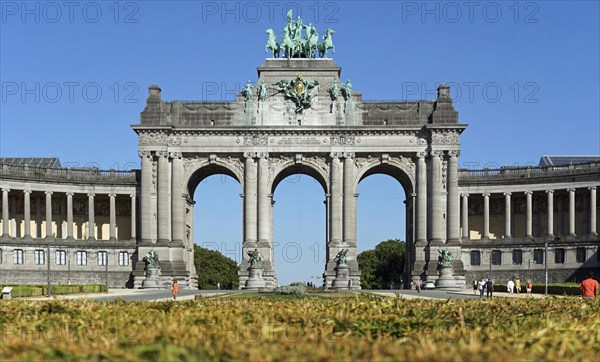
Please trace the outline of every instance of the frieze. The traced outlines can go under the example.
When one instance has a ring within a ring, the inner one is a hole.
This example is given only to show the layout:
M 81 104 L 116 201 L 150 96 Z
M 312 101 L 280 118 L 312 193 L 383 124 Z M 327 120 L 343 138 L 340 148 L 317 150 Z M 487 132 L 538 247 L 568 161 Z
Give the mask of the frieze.
M 441 145 L 450 144 L 458 144 L 459 142 L 459 135 L 457 131 L 447 131 L 443 132 L 433 132 L 431 136 L 432 142 L 432 144 L 437 144 Z
M 140 142 L 141 143 L 162 144 L 167 143 L 167 138 L 168 138 L 167 134 L 166 134 L 162 132 L 143 132 L 139 134 Z
M 360 138 L 356 137 L 353 135 L 332 135 L 334 136 L 330 136 L 330 144 L 333 145 L 353 145 L 356 143 L 360 143 Z

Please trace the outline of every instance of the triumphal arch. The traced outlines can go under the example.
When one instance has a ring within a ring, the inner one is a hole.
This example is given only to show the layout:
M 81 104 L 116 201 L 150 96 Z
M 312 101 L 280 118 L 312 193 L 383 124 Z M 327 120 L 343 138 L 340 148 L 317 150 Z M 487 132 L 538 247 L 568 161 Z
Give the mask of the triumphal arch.
M 163 275 L 187 279 L 192 286 L 197 278 L 193 262 L 193 231 L 194 191 L 202 179 L 215 174 L 227 174 L 242 184 L 243 220 L 242 261 L 239 274 L 241 287 L 245 286 L 249 276 L 249 253 L 257 249 L 262 255 L 263 278 L 267 287 L 275 285 L 273 245 L 273 194 L 279 182 L 293 173 L 312 176 L 322 186 L 326 208 L 326 261 L 323 274 L 325 287 L 334 286 L 337 275 L 335 258 L 342 250 L 346 256 L 350 285 L 360 289 L 360 271 L 357 261 L 356 212 L 358 183 L 367 176 L 380 173 L 394 177 L 404 188 L 406 213 L 406 232 L 407 249 L 406 278 L 436 280 L 439 274 L 438 251 L 447 250 L 458 256 L 452 261 L 453 279 L 464 286 L 464 269 L 460 258 L 458 170 L 457 163 L 460 147 L 460 135 L 467 126 L 460 124 L 446 85 L 439 86 L 436 100 L 407 102 L 393 101 L 366 101 L 347 78 L 342 78 L 341 69 L 330 56 L 334 50 L 332 29 L 324 31 L 321 44 L 315 26 L 303 26 L 289 19 L 280 44 L 270 28 L 267 32 L 269 57 L 258 68 L 258 79 L 248 82 L 233 102 L 187 102 L 162 100 L 160 86 L 152 85 L 140 123 L 132 127 L 139 136 L 139 154 L 141 158 L 141 190 L 140 194 L 141 240 L 138 245 L 138 256 L 153 249 L 158 252 Z M 134 269 L 136 285 L 144 278 L 144 264 L 140 259 Z

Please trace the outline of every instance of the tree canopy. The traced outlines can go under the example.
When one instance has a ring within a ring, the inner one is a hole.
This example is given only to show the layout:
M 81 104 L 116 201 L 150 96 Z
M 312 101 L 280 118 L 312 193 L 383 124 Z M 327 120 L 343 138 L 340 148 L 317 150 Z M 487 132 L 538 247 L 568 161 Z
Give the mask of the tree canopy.
M 198 276 L 198 285 L 199 289 L 217 289 L 217 284 L 220 283 L 220 289 L 237 289 L 239 284 L 238 273 L 239 267 L 236 262 L 217 251 L 208 249 L 195 245 L 194 254 L 194 262 Z
M 404 269 L 405 259 L 405 243 L 397 239 L 390 239 L 380 243 L 373 249 L 364 251 L 357 255 L 357 259 L 361 273 L 361 287 L 365 289 L 388 289 L 392 284 L 396 285 L 400 283 Z

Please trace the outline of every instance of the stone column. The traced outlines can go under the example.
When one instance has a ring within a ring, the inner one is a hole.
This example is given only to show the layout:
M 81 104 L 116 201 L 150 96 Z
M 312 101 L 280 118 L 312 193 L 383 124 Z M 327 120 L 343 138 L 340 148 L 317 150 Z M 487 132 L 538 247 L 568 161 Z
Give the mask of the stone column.
M 484 193 L 482 194 L 484 203 L 483 228 L 483 238 L 485 239 L 489 239 L 489 227 L 490 223 L 489 214 L 489 200 L 490 194 L 488 193 Z
M 169 199 L 169 170 L 168 151 L 161 151 L 157 153 L 158 159 L 158 188 L 157 203 L 158 225 L 158 243 L 166 243 L 170 242 L 169 225 L 170 220 L 169 219 L 170 212 L 169 211 L 170 206 Z
M 268 158 L 268 154 L 260 154 L 258 161 L 258 197 L 257 201 L 258 211 L 258 241 L 261 243 L 269 243 L 269 236 L 271 232 L 270 217 L 270 213 L 271 203 L 269 197 L 269 183 L 270 179 Z
M 575 189 L 568 189 L 569 195 L 569 236 L 575 236 Z
M 458 165 L 457 163 L 458 151 L 448 151 L 447 178 L 447 243 L 459 244 L 459 204 L 458 181 Z
M 431 212 L 429 214 L 431 217 L 431 229 L 430 242 L 434 244 L 440 245 L 442 242 L 442 230 L 443 222 L 441 201 L 442 193 L 442 151 L 432 151 L 431 156 L 431 169 L 432 173 L 431 178 L 431 190 L 430 194 L 431 200 L 430 204 L 431 208 Z
M 590 218 L 590 235 L 594 236 L 598 235 L 597 233 L 596 226 L 597 222 L 596 207 L 597 209 L 596 200 L 597 197 L 596 194 L 597 187 L 593 186 L 594 187 L 589 187 L 590 193 L 590 214 L 589 212 Z
M 243 197 L 244 207 L 244 243 L 255 243 L 257 240 L 257 167 L 254 158 L 254 154 L 246 153 L 248 154 L 244 154 L 245 159 L 244 178 L 245 176 L 244 187 L 244 193 Z
M 424 246 L 427 242 L 427 172 L 425 158 L 425 152 L 417 152 L 417 173 L 416 208 L 417 214 L 416 227 L 416 243 Z
M 547 223 L 548 227 L 547 234 L 549 236 L 553 236 L 553 229 L 554 231 L 553 222 L 553 217 L 554 219 L 553 210 L 553 195 L 554 191 L 552 190 L 547 190 L 546 192 L 548 196 L 547 207 Z
M 141 209 L 141 238 L 143 242 L 150 243 L 152 238 L 152 228 L 154 228 L 151 198 L 152 188 L 152 155 L 151 151 L 140 151 L 139 155 L 141 159 L 141 188 L 140 195 L 141 199 L 140 203 Z
M 68 192 L 66 193 L 67 199 L 67 239 L 73 239 L 73 197 L 74 193 L 72 192 Z
M 177 152 L 175 153 L 171 153 L 172 163 L 172 184 L 171 182 L 172 189 L 171 193 L 172 213 L 172 242 L 183 242 L 184 238 L 185 212 L 185 207 L 183 195 L 183 169 L 182 154 Z
M 35 211 L 36 225 L 36 238 L 41 238 L 42 232 L 42 225 L 41 204 L 41 197 L 39 196 L 35 198 L 35 207 L 36 213 Z
M 54 193 L 51 191 L 47 191 L 45 192 L 46 198 L 46 239 L 51 238 L 53 237 L 52 232 L 52 202 L 51 195 Z
M 343 188 L 343 239 L 344 243 L 355 245 L 356 241 L 356 206 L 354 189 L 354 166 L 353 153 L 345 153 L 344 165 Z
M 463 228 L 462 235 L 463 239 L 467 239 L 467 241 L 470 237 L 469 232 L 469 228 L 468 215 L 469 209 L 468 202 L 469 194 L 462 194 L 462 230 Z
M 330 242 L 335 244 L 342 242 L 342 171 L 340 165 L 339 155 L 336 153 L 332 153 L 331 155 L 330 167 L 331 197 L 330 204 L 331 208 L 330 215 L 330 231 L 331 237 Z
M 10 189 L 6 188 L 2 188 L 2 217 L 3 225 L 2 236 L 8 237 L 9 236 L 9 214 L 8 197 Z
M 504 192 L 505 200 L 505 226 L 504 237 L 507 238 L 511 238 L 511 194 L 510 192 L 506 192 L 505 194 Z
M 110 207 L 109 216 L 109 236 L 110 240 L 116 240 L 116 194 L 112 193 L 110 194 L 109 195 L 109 203 Z
M 532 193 L 531 191 L 527 191 L 525 192 L 526 196 L 526 237 L 532 238 L 532 232 Z
M 88 220 L 87 239 L 95 239 L 95 218 L 94 197 L 94 193 L 88 193 Z
M 131 211 L 130 215 L 131 219 L 130 218 L 131 224 L 131 232 L 130 232 L 132 241 L 133 240 L 135 240 L 137 236 L 136 235 L 136 229 L 137 225 L 136 220 L 136 195 L 137 194 L 134 193 L 130 194 L 131 202 Z
M 29 239 L 31 238 L 31 207 L 30 198 L 31 190 L 24 190 L 24 238 Z

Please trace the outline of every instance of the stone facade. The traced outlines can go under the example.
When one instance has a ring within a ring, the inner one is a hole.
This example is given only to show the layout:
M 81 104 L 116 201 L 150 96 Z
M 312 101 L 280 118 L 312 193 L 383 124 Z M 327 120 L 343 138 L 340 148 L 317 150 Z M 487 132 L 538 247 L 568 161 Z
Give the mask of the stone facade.
M 258 81 L 233 102 L 187 102 L 162 100 L 160 87 L 152 85 L 139 124 L 132 127 L 138 135 L 141 170 L 127 172 L 2 166 L 0 177 L 2 196 L 0 230 L 0 282 L 39 283 L 46 282 L 48 251 L 53 281 L 60 283 L 109 281 L 112 286 L 140 287 L 146 275 L 143 256 L 152 249 L 158 253 L 164 285 L 174 278 L 193 289 L 198 283 L 193 261 L 193 238 L 194 190 L 204 178 L 224 173 L 239 181 L 242 191 L 243 231 L 240 285 L 244 286 L 249 277 L 248 251 L 258 249 L 263 256 L 263 277 L 269 288 L 276 284 L 273 253 L 273 195 L 279 183 L 288 175 L 303 174 L 313 177 L 322 187 L 326 210 L 327 250 L 323 273 L 325 287 L 333 287 L 336 276 L 335 255 L 347 248 L 348 277 L 353 288 L 360 289 L 360 272 L 356 259 L 356 211 L 358 183 L 367 176 L 378 173 L 391 175 L 405 190 L 407 259 L 404 281 L 420 279 L 435 281 L 441 276 L 437 258 L 440 248 L 453 253 L 452 277 L 457 285 L 489 274 L 501 280 L 527 271 L 535 279 L 547 264 L 530 264 L 529 260 L 538 260 L 541 247 L 555 263 L 547 263 L 551 280 L 572 280 L 588 269 L 598 269 L 598 204 L 596 189 L 600 184 L 600 165 L 593 163 L 572 166 L 490 170 L 458 170 L 460 136 L 467 126 L 460 123 L 446 85 L 439 86 L 437 100 L 408 102 L 363 102 L 362 93 L 342 87 L 340 68 L 330 59 L 267 59 L 258 69 Z M 84 250 L 88 263 L 79 266 Z M 45 249 L 47 258 L 41 261 L 40 254 Z M 341 93 L 330 91 L 341 84 Z M 64 265 L 59 252 L 66 252 Z M 103 265 L 104 255 L 108 255 L 108 265 Z M 263 83 L 267 93 L 258 92 Z M 122 261 L 126 252 L 128 263 Z

